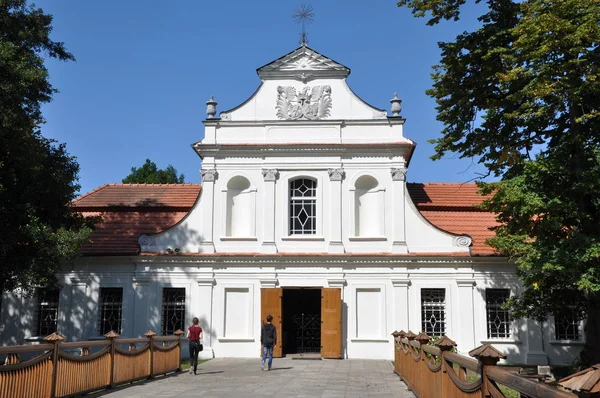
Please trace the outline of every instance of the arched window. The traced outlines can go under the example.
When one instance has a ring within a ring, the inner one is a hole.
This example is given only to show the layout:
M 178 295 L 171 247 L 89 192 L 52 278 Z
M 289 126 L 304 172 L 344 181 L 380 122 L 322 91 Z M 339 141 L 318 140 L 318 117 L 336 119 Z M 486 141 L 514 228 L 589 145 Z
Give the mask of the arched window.
M 290 210 L 289 231 L 290 235 L 297 235 L 316 234 L 317 230 L 317 215 L 316 211 L 317 191 L 317 181 L 309 178 L 299 178 L 294 180 L 290 181 L 289 189 L 290 195 Z
M 384 235 L 384 230 L 383 226 L 384 222 L 383 216 L 384 206 L 384 191 L 380 189 L 378 181 L 373 176 L 364 175 L 357 179 L 355 184 L 354 203 L 355 237 L 380 237 Z
M 255 191 L 250 189 L 250 183 L 248 179 L 242 176 L 236 176 L 229 180 L 227 184 L 226 203 L 226 236 L 231 237 L 251 237 L 255 235 L 254 218 L 255 209 L 254 200 Z

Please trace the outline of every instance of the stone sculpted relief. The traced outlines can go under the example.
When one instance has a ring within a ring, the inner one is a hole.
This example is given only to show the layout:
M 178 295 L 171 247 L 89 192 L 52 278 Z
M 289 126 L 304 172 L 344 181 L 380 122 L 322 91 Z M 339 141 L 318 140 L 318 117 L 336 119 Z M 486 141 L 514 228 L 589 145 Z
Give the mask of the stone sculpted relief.
M 302 120 L 300 119 L 315 120 L 325 118 L 329 116 L 332 102 L 331 99 L 331 87 L 327 85 L 310 87 L 305 86 L 298 94 L 295 87 L 289 86 L 277 86 L 277 117 L 281 119 L 292 120 Z

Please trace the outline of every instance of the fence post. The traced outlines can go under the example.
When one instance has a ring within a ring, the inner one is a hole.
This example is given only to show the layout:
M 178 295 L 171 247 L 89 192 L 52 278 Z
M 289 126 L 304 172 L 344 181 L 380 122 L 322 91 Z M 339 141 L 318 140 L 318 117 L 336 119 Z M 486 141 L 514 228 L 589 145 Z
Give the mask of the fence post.
M 399 362 L 398 343 L 399 332 L 394 330 L 391 335 L 393 336 L 394 340 L 394 346 L 393 344 L 394 350 L 394 365 L 393 372 L 399 376 Z
M 445 353 L 451 351 L 456 345 L 456 343 L 448 337 L 444 335 L 434 343 L 440 349 L 441 355 L 441 366 L 442 366 L 441 370 L 444 374 L 448 372 L 447 367 L 447 363 L 445 359 Z M 442 384 L 441 386 L 442 390 L 442 394 L 447 393 L 449 387 L 445 384 L 448 382 L 447 375 L 442 374 Z M 466 382 L 466 376 L 464 380 Z
M 119 337 L 120 335 L 112 330 L 107 333 L 103 336 L 107 339 L 110 339 L 111 344 L 110 353 L 110 359 L 111 357 L 110 366 L 110 383 L 109 388 L 113 388 L 114 386 L 114 375 L 115 353 L 115 345 L 116 347 L 115 339 Z
M 487 376 L 487 369 L 496 365 L 500 359 L 506 359 L 505 355 L 489 344 L 485 344 L 469 351 L 469 355 L 476 358 L 479 361 L 481 370 L 482 390 L 482 396 L 486 398 L 491 396 L 489 385 L 491 382 Z
M 178 336 L 179 340 L 178 339 L 179 353 L 178 362 L 179 364 L 176 371 L 179 372 L 181 372 L 181 364 L 182 348 L 182 344 L 181 346 L 182 341 L 182 337 L 185 333 L 180 329 L 179 329 L 174 332 L 174 335 Z
M 59 346 L 61 342 L 65 340 L 65 337 L 55 332 L 43 339 L 49 344 L 53 344 L 52 360 L 53 366 L 52 372 L 51 391 L 51 398 L 54 398 L 56 395 L 56 388 L 58 368 L 58 362 Z
M 154 353 L 154 336 L 157 334 L 151 330 L 149 330 L 143 335 L 149 339 L 150 359 L 150 369 L 148 378 L 151 379 L 154 377 L 153 371 Z

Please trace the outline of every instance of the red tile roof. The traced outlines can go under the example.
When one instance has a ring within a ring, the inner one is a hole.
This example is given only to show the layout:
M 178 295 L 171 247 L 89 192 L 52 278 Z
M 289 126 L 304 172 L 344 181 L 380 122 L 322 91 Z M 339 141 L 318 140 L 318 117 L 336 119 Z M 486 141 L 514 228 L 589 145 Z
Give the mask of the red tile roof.
M 134 255 L 139 253 L 138 237 L 142 234 L 160 232 L 178 223 L 190 211 L 198 197 L 201 188 L 200 184 L 107 184 L 77 199 L 73 204 L 74 209 L 86 215 L 102 215 L 102 220 L 90 238 L 90 243 L 82 248 L 82 255 Z M 485 244 L 485 239 L 494 235 L 488 228 L 496 225 L 494 215 L 477 209 L 474 205 L 480 203 L 482 199 L 475 184 L 409 183 L 407 187 L 410 195 L 421 214 L 436 227 L 451 233 L 470 235 L 473 241 L 471 251 L 472 255 L 496 255 L 493 249 Z
M 145 233 L 156 233 L 166 229 L 176 224 L 183 219 L 193 206 L 199 194 L 201 188 L 200 184 L 107 184 L 77 199 L 73 204 L 74 209 L 81 212 L 85 215 L 100 215 L 103 219 L 96 227 L 87 244 L 82 247 L 82 255 L 134 255 L 139 252 L 138 237 Z
M 410 196 L 420 212 L 427 220 L 440 229 L 454 234 L 469 235 L 472 239 L 471 254 L 476 255 L 496 255 L 496 251 L 484 243 L 487 238 L 495 235 L 489 228 L 497 225 L 494 214 L 477 209 L 475 205 L 480 204 L 485 197 L 478 194 L 479 188 L 473 183 L 458 184 L 442 183 L 408 183 L 407 186 Z

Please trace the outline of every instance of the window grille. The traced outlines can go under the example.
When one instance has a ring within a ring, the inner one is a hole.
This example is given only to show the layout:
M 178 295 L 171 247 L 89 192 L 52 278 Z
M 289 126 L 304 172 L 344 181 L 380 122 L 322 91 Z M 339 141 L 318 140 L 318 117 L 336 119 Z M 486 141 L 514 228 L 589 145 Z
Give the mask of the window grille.
M 502 308 L 510 296 L 510 292 L 509 289 L 486 289 L 486 301 L 487 323 L 487 337 L 503 339 L 511 337 L 511 320 L 509 311 Z
M 555 340 L 572 340 L 577 341 L 581 339 L 580 324 L 581 318 L 572 307 L 566 307 L 554 316 L 555 330 Z
M 57 290 L 40 289 L 38 292 L 38 303 L 37 326 L 37 336 L 47 336 L 57 331 L 57 326 L 59 302 L 59 291 Z
M 101 288 L 99 306 L 99 331 L 102 336 L 112 330 L 120 335 L 122 332 L 122 310 L 123 288 Z
M 290 235 L 299 234 L 316 234 L 316 225 L 317 227 L 316 211 L 317 182 L 314 180 L 301 178 L 290 182 L 290 227 L 289 229 Z
M 163 291 L 162 314 L 162 335 L 171 335 L 179 329 L 184 331 L 185 323 L 185 294 L 186 296 L 185 288 L 164 288 Z
M 430 336 L 443 336 L 446 332 L 445 298 L 445 289 L 421 289 L 422 330 Z

